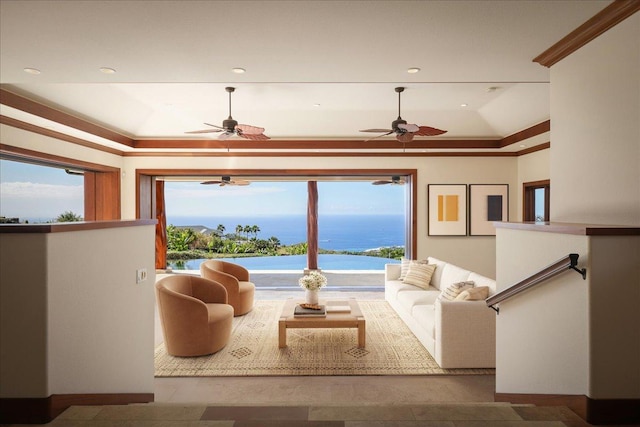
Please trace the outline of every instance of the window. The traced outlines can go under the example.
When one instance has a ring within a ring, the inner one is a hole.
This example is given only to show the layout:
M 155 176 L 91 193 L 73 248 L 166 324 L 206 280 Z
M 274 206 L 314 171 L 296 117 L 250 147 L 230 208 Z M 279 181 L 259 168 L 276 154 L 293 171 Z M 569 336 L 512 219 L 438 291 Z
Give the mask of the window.
M 523 184 L 523 221 L 531 222 L 532 221 L 538 222 L 549 221 L 550 203 L 550 180 L 543 180 Z

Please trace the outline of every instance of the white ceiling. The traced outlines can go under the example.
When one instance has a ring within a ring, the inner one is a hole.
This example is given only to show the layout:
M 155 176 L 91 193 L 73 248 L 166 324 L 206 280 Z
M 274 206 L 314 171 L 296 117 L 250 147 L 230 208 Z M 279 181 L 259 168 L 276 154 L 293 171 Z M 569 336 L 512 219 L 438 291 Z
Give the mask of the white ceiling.
M 221 125 L 228 114 L 228 96 L 224 86 L 237 87 L 232 97 L 232 113 L 237 122 L 265 127 L 265 134 L 276 140 L 363 140 L 376 135 L 358 132 L 368 128 L 388 128 L 398 114 L 397 86 L 407 87 L 402 96 L 402 117 L 410 123 L 449 130 L 435 139 L 492 139 L 505 137 L 549 119 L 549 69 L 531 60 L 612 2 L 608 1 L 518 1 L 73 1 L 0 1 L 0 82 L 2 87 L 136 139 L 212 139 L 218 134 L 186 135 L 186 131 L 204 129 L 203 122 Z M 0 114 L 67 132 L 73 131 L 3 105 Z M 115 68 L 116 74 L 101 74 L 99 67 Z M 40 75 L 25 74 L 25 67 L 40 69 Z M 535 144 L 549 141 L 548 134 L 528 143 Z M 246 68 L 245 74 L 233 74 L 232 67 Z M 409 67 L 420 67 L 420 73 L 407 74 Z M 94 136 L 84 135 L 89 140 L 109 144 Z

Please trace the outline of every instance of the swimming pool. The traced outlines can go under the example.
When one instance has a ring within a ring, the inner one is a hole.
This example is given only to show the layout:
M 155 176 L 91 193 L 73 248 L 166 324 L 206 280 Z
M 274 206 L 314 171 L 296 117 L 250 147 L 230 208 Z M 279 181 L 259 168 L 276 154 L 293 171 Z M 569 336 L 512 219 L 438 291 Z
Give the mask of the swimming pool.
M 318 267 L 323 270 L 384 270 L 384 265 L 388 263 L 398 263 L 401 261 L 391 259 L 360 255 L 319 254 L 318 257 Z M 233 262 L 243 266 L 250 270 L 303 270 L 307 265 L 307 255 L 290 255 L 288 256 L 277 256 L 234 258 L 219 258 L 222 260 Z M 207 259 L 194 259 L 196 260 L 172 261 L 167 261 L 167 267 L 176 270 L 199 270 L 201 263 Z

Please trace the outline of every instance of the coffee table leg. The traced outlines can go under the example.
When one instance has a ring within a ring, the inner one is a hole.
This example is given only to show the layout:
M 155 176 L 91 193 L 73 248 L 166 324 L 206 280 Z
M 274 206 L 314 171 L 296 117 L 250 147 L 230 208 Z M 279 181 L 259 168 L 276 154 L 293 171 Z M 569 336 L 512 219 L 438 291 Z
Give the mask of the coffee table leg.
M 364 348 L 366 343 L 366 328 L 364 319 L 359 319 L 358 324 L 358 347 L 360 348 Z
M 279 329 L 279 348 L 284 348 L 287 346 L 286 341 L 286 324 L 284 320 L 280 320 L 278 325 Z

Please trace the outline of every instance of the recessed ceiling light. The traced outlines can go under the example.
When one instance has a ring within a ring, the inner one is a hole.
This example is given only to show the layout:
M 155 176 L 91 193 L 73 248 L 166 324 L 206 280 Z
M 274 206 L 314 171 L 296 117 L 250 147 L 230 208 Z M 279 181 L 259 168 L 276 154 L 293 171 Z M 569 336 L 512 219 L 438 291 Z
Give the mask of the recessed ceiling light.
M 105 74 L 115 74 L 116 72 L 116 70 L 112 68 L 106 67 L 102 67 L 98 70 L 101 72 Z
M 463 103 L 459 106 L 464 107 L 468 107 L 468 104 L 467 103 Z
M 411 74 L 419 73 L 417 72 L 421 71 L 421 69 L 416 67 L 411 67 L 413 68 L 408 68 L 407 72 Z
M 37 75 L 41 74 L 41 71 L 37 69 L 33 68 L 24 68 L 23 71 L 29 74 L 36 75 Z
M 501 88 L 497 86 L 487 87 L 487 92 L 494 92 L 500 89 Z
M 237 67 L 233 68 L 232 67 L 232 72 L 238 74 L 242 74 L 246 72 L 247 71 L 243 68 Z
M 322 105 L 318 103 L 316 103 L 312 105 L 315 107 L 319 107 Z
M 519 148 L 520 146 L 520 148 L 524 148 L 527 146 L 524 144 L 520 144 Z

